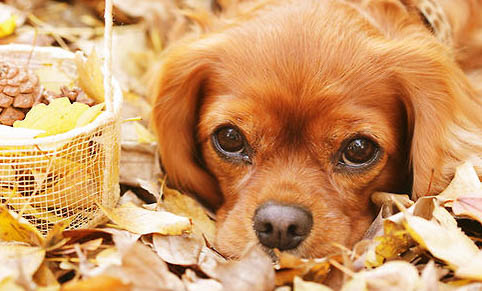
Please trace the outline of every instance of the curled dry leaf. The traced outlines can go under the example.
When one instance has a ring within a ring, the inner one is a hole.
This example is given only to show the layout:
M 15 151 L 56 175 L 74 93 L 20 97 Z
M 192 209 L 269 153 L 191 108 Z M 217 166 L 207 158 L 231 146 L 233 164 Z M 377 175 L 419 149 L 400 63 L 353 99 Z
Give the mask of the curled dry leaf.
M 179 235 L 191 231 L 192 227 L 190 220 L 188 218 L 176 215 L 166 211 L 153 211 L 138 207 L 131 203 L 127 203 L 117 208 L 112 209 L 107 207 L 99 206 L 108 218 L 118 225 L 120 227 L 136 234 L 146 234 L 155 233 L 167 235 Z

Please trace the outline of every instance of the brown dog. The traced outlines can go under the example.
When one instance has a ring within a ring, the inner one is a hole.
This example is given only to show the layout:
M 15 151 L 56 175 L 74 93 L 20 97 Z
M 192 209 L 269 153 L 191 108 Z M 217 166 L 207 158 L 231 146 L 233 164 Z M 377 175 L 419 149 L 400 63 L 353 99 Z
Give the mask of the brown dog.
M 350 246 L 360 239 L 374 217 L 375 211 L 370 201 L 370 194 L 375 191 L 410 193 L 415 197 L 437 193 L 448 184 L 458 163 L 472 158 L 479 167 L 482 150 L 482 104 L 462 69 L 482 68 L 482 41 L 477 34 L 482 22 L 481 1 L 473 0 L 418 1 L 378 0 L 351 1 L 333 0 L 275 0 L 239 3 L 225 8 L 219 17 L 206 24 L 208 32 L 185 40 L 170 47 L 165 55 L 154 112 L 154 120 L 159 140 L 163 165 L 171 182 L 182 189 L 195 193 L 211 206 L 218 208 L 216 245 L 223 254 L 238 257 L 250 242 L 257 243 L 266 250 L 277 248 L 305 257 L 320 257 L 334 250 L 333 242 Z

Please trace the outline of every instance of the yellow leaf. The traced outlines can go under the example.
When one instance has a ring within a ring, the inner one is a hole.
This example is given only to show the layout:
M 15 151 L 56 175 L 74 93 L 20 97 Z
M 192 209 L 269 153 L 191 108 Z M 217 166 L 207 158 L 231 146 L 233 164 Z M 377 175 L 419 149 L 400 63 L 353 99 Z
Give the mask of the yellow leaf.
M 87 109 L 80 115 L 76 121 L 75 126 L 76 128 L 84 126 L 95 120 L 101 112 L 104 107 L 104 103 L 100 103 Z
M 76 60 L 78 75 L 79 86 L 89 97 L 94 99 L 96 103 L 100 103 L 104 102 L 104 93 L 103 76 L 102 72 L 100 68 L 100 62 L 94 49 L 86 61 L 78 53 L 76 56 Z
M 0 23 L 0 38 L 8 36 L 12 34 L 15 30 L 16 26 L 16 22 L 17 16 L 15 15 L 11 15 L 9 18 L 1 22 Z
M 66 132 L 76 127 L 80 120 L 83 126 L 93 120 L 92 119 L 96 117 L 102 108 L 98 105 L 91 107 L 81 103 L 75 103 L 71 104 L 68 97 L 54 99 L 49 105 L 40 104 L 33 107 L 27 114 L 24 120 L 15 122 L 13 126 L 17 128 L 19 127 L 23 128 L 36 129 L 45 131 L 36 137 L 40 137 L 58 134 Z M 85 115 L 87 111 L 89 114 Z
M 97 276 L 78 281 L 71 281 L 62 286 L 62 291 L 74 291 L 110 290 L 127 291 L 132 290 L 131 284 L 124 283 L 122 278 L 118 278 L 106 275 L 99 275 Z
M 14 213 L 10 212 L 4 205 L 0 205 L 0 240 L 7 241 L 13 241 L 24 242 L 29 244 L 38 245 L 42 245 L 44 239 L 39 231 L 32 225 L 27 221 Z
M 120 227 L 133 233 L 145 235 L 143 234 L 157 233 L 165 235 L 180 235 L 187 232 L 190 232 L 192 228 L 191 222 L 188 218 L 176 215 L 166 211 L 153 211 L 138 207 L 131 203 L 126 203 L 117 208 L 112 209 L 98 205 L 106 215 L 106 216 Z
M 412 243 L 412 241 L 406 230 L 402 227 L 391 221 L 385 219 L 384 224 L 384 235 L 379 237 L 375 238 L 375 240 L 380 242 L 375 249 L 376 254 L 384 259 L 392 259 L 397 257 L 401 253 L 405 251 L 409 248 Z

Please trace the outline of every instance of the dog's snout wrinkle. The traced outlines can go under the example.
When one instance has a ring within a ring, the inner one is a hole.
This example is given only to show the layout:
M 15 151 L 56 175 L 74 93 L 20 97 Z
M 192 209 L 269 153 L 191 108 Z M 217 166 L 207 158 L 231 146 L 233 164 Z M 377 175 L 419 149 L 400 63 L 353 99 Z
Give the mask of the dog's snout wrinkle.
M 312 215 L 309 211 L 299 206 L 293 205 L 284 205 L 273 202 L 267 202 L 260 206 L 256 211 L 254 218 L 254 229 L 261 244 L 269 248 L 277 248 L 282 251 L 296 248 L 308 235 L 310 233 L 313 223 Z

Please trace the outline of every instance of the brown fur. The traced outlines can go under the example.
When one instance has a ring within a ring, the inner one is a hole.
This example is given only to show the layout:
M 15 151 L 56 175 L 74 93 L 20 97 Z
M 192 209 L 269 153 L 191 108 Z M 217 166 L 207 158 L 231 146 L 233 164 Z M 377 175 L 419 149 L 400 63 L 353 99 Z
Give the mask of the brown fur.
M 314 224 L 310 235 L 293 253 L 306 257 L 322 256 L 334 250 L 333 242 L 350 246 L 361 238 L 375 215 L 369 196 L 373 191 L 406 192 L 412 187 L 414 197 L 437 193 L 447 185 L 460 162 L 471 158 L 479 167 L 482 142 L 480 131 L 482 127 L 481 100 L 460 68 L 474 52 L 465 46 L 463 54 L 454 56 L 454 51 L 439 42 L 427 29 L 416 12 L 398 1 L 382 0 L 360 1 L 280 0 L 238 4 L 225 8 L 225 14 L 205 24 L 209 31 L 201 36 L 189 38 L 172 46 L 166 53 L 153 114 L 159 141 L 163 165 L 171 182 L 182 189 L 195 193 L 209 205 L 218 208 L 216 246 L 227 256 L 238 257 L 250 242 L 257 242 L 252 220 L 256 207 L 269 200 L 300 205 L 312 211 Z M 337 169 L 334 158 L 343 141 L 355 134 L 364 134 L 376 140 L 383 150 L 380 160 L 366 171 L 354 172 Z M 221 124 L 234 124 L 240 128 L 253 150 L 253 164 L 227 162 L 216 153 L 210 141 L 210 135 Z M 462 39 L 456 34 L 455 54 L 463 44 L 477 42 L 472 39 Z M 475 31 L 473 23 L 466 21 L 461 25 Z M 471 6 L 481 2 L 468 1 Z

